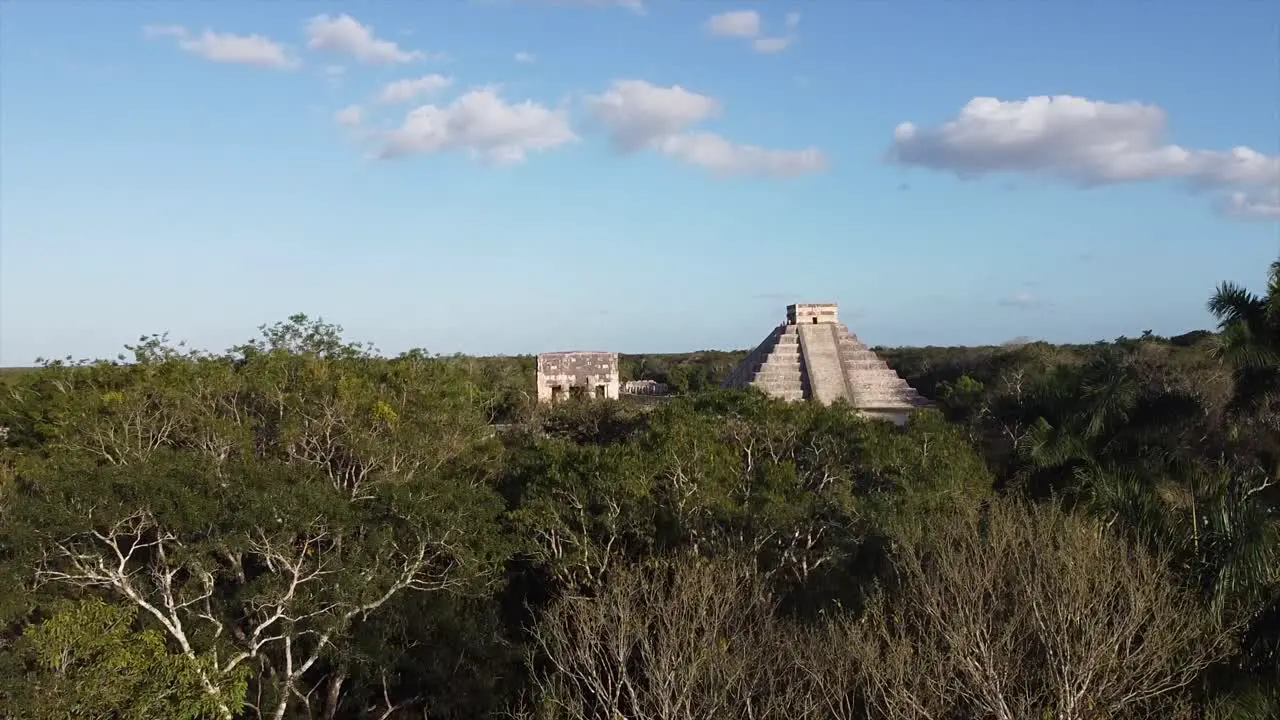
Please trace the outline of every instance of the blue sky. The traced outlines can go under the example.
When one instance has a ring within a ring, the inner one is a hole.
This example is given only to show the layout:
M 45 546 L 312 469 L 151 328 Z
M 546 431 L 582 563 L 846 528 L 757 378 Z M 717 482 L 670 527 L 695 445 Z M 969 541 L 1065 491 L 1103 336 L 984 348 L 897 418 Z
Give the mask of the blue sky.
M 411 347 L 482 354 L 579 349 L 656 352 L 752 347 L 778 321 L 787 302 L 838 301 L 850 327 L 870 344 L 979 344 L 1022 336 L 1072 342 L 1211 327 L 1203 302 L 1222 279 L 1258 286 L 1280 248 L 1280 6 L 1265 2 L 1055 3 L 484 0 L 468 2 L 16 2 L 0 6 L 0 365 L 26 365 L 38 356 L 108 357 L 143 333 L 160 332 L 217 350 L 253 336 L 256 326 L 299 312 L 322 316 L 391 353 Z

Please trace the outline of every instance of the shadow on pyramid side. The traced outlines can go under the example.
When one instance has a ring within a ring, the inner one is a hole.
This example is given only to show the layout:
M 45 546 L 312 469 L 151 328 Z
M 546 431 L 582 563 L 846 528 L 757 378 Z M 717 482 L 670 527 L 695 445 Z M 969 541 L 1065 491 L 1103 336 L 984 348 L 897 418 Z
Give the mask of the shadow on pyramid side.
M 722 385 L 726 388 L 754 387 L 771 396 L 789 401 L 812 400 L 827 405 L 842 399 L 864 414 L 900 424 L 905 422 L 911 411 L 932 405 L 838 320 L 838 306 L 834 303 L 788 305 L 786 322 L 778 326 L 735 369 Z

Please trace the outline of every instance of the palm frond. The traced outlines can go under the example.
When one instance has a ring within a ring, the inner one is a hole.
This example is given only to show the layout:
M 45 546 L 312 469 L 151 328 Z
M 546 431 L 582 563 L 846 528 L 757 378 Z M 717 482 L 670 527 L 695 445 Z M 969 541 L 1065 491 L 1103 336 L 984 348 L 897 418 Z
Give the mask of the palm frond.
M 1280 260 L 1272 263 L 1268 276 L 1268 281 L 1266 295 L 1264 299 L 1265 305 L 1265 313 L 1269 324 L 1275 328 L 1280 328 Z
M 1022 445 L 1025 456 L 1033 466 L 1039 469 L 1046 469 L 1063 465 L 1075 460 L 1085 460 L 1092 457 L 1087 441 L 1079 433 L 1068 426 L 1054 426 L 1043 418 L 1039 418 L 1033 425 L 1025 437 Z
M 1204 716 L 1206 720 L 1272 720 L 1280 715 L 1280 691 L 1263 683 L 1255 683 L 1232 689 L 1221 695 L 1210 700 Z
M 1207 303 L 1207 308 L 1220 322 L 1220 326 L 1237 322 L 1257 323 L 1265 313 L 1265 299 L 1232 282 L 1222 282 Z
M 1168 540 L 1166 528 L 1167 507 L 1155 484 L 1148 481 L 1131 468 L 1090 464 L 1076 468 L 1074 474 L 1077 481 L 1085 491 L 1088 506 L 1091 512 L 1108 523 L 1118 521 L 1124 530 L 1135 533 L 1138 538 L 1148 543 L 1163 544 Z
M 1213 610 L 1221 617 L 1234 606 L 1251 604 L 1264 589 L 1278 580 L 1277 569 L 1280 565 L 1280 526 L 1259 490 L 1266 487 L 1272 480 L 1258 473 L 1235 474 L 1221 472 L 1205 478 L 1200 504 L 1199 520 L 1202 537 L 1200 559 Z
M 1255 368 L 1280 367 L 1280 338 L 1276 332 L 1265 326 L 1256 326 L 1243 322 L 1225 324 L 1210 353 L 1217 359 L 1226 361 L 1239 368 Z

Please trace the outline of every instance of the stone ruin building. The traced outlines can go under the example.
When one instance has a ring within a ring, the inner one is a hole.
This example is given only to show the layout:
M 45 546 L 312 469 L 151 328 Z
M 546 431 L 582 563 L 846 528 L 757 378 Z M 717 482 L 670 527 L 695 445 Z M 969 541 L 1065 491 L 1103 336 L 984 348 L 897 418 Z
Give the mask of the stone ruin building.
M 737 367 L 722 385 L 727 388 L 756 387 L 771 396 L 791 401 L 812 400 L 827 405 L 841 398 L 866 415 L 903 424 L 913 409 L 931 404 L 838 321 L 838 306 L 834 303 L 796 304 L 787 306 L 786 322 L 778 326 Z
M 670 389 L 668 384 L 659 382 L 649 379 L 643 380 L 632 380 L 622 383 L 621 392 L 626 394 L 639 395 L 665 395 L 669 393 Z
M 618 354 L 609 352 L 571 352 L 542 353 L 538 356 L 536 373 L 537 395 L 538 402 L 556 402 L 568 398 L 618 399 L 620 386 Z

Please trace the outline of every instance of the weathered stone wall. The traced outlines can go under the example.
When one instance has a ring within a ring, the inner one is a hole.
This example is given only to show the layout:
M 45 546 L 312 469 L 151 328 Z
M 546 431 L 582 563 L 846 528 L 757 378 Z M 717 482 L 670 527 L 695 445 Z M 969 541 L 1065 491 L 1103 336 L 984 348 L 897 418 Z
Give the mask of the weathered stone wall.
M 838 305 L 834 303 L 816 303 L 812 304 L 795 304 L 787 306 L 787 323 L 792 325 L 799 324 L 822 324 L 838 322 Z
M 549 402 L 555 399 L 566 399 L 577 391 L 590 398 L 600 397 L 617 400 L 619 393 L 618 353 L 602 352 L 556 352 L 540 354 L 537 361 L 536 387 L 538 402 Z

